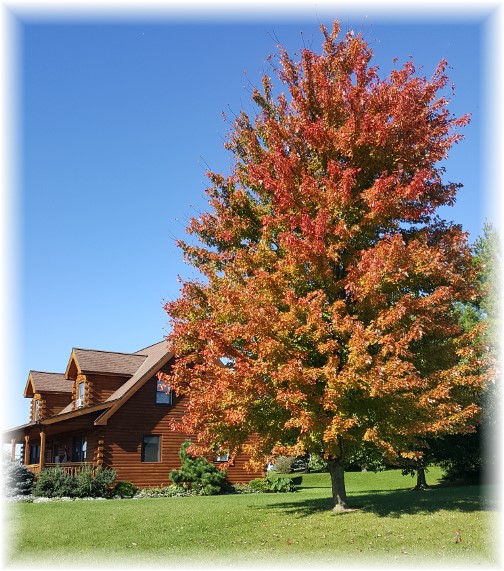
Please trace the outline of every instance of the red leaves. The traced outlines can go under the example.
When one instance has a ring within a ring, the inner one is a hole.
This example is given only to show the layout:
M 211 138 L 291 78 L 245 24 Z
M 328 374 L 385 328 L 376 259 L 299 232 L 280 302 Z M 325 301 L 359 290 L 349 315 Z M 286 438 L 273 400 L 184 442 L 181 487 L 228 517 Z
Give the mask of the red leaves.
M 281 51 L 279 77 L 290 92 L 273 99 L 273 81 L 267 76 L 252 97 L 261 110 L 254 119 L 241 112 L 226 146 L 234 153 L 235 165 L 230 177 L 210 173 L 209 204 L 211 211 L 191 221 L 188 231 L 200 240 L 200 245 L 181 244 L 187 260 L 205 275 L 205 283 L 186 282 L 178 300 L 165 305 L 173 327 L 170 339 L 179 357 L 169 378 L 171 388 L 190 397 L 181 427 L 209 445 L 216 441 L 233 450 L 253 433 L 257 435 L 250 447 L 256 461 L 273 450 L 325 449 L 327 454 L 340 454 L 341 436 L 349 446 L 368 439 L 392 457 L 424 434 L 465 429 L 473 423 L 478 411 L 464 387 L 476 393 L 483 382 L 481 353 L 474 349 L 474 337 L 462 334 L 452 304 L 473 296 L 474 274 L 466 238 L 459 228 L 430 221 L 438 206 L 452 203 L 458 186 L 444 183 L 438 163 L 461 136 L 456 132 L 469 118 L 452 118 L 447 110 L 445 62 L 441 62 L 431 78 L 420 77 L 411 61 L 382 80 L 370 63 L 372 54 L 360 35 L 337 39 L 339 27 L 336 22 L 330 35 L 325 28 L 322 55 L 303 49 L 299 63 L 291 60 L 285 51 Z

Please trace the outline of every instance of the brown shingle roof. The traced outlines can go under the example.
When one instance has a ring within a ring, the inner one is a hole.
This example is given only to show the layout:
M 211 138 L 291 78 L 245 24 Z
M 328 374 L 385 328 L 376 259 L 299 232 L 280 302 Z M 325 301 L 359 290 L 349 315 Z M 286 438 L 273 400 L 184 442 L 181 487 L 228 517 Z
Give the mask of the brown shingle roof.
M 116 401 L 118 401 L 124 396 L 138 383 L 139 383 L 149 371 L 152 375 L 156 371 L 156 367 L 170 352 L 165 340 L 140 350 L 133 354 L 115 353 L 112 355 L 120 355 L 121 358 L 128 357 L 141 358 L 141 364 L 130 378 L 124 383 L 108 398 L 103 402 L 112 404 Z M 58 414 L 62 415 L 73 411 L 73 401 Z M 85 351 L 91 353 L 101 353 L 98 351 L 91 351 L 74 349 L 74 354 L 78 351 Z M 75 355 L 82 369 L 83 367 L 80 358 L 77 354 Z
M 131 376 L 135 373 L 146 359 L 146 355 L 137 354 L 121 353 L 74 348 L 73 352 L 79 365 L 84 374 L 89 372 L 100 373 L 108 373 Z
M 34 371 L 30 371 L 32 381 L 34 390 L 38 393 L 45 392 L 52 392 L 71 393 L 73 384 L 69 381 L 64 379 L 64 373 L 53 373 Z
M 167 342 L 165 340 L 138 351 L 133 355 L 144 356 L 144 360 L 142 364 L 137 370 L 134 375 L 109 397 L 106 401 L 113 401 L 119 399 L 133 386 L 153 367 L 169 352 Z
M 108 403 L 112 406 L 115 401 L 120 401 L 124 397 L 128 398 L 127 393 L 139 383 L 145 382 L 147 374 L 152 375 L 157 371 L 161 364 L 171 353 L 166 341 L 164 340 L 133 353 L 118 353 L 74 348 L 73 353 L 83 372 L 99 372 L 131 375 L 131 378 L 121 385 L 103 404 Z M 59 412 L 58 416 L 74 411 L 74 404 L 72 400 L 64 409 Z M 67 379 L 66 382 L 72 387 L 73 383 Z

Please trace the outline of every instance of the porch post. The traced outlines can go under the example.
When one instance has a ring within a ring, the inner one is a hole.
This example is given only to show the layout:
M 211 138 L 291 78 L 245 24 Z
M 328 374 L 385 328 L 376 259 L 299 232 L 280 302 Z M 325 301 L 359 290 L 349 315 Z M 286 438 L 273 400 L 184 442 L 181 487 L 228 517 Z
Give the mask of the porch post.
M 41 472 L 44 469 L 45 461 L 46 442 L 46 438 L 45 427 L 41 425 L 40 430 L 40 456 L 39 460 L 40 468 Z
M 29 445 L 29 435 L 25 435 L 24 440 L 25 440 L 24 451 L 24 463 L 25 465 L 29 465 L 30 454 Z
M 11 440 L 11 462 L 14 463 L 15 461 L 15 455 L 16 439 L 14 438 L 12 439 Z

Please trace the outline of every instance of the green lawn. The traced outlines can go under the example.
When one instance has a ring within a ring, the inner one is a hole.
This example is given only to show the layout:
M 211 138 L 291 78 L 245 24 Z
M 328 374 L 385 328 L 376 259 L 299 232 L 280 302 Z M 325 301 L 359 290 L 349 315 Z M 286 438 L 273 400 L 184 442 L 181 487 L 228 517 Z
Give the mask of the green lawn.
M 425 492 L 410 491 L 415 481 L 395 470 L 379 473 L 347 473 L 347 488 L 354 512 L 337 514 L 330 510 L 329 474 L 303 474 L 303 484 L 297 493 L 102 501 L 57 502 L 42 504 L 20 504 L 8 509 L 6 515 L 10 549 L 7 553 L 9 565 L 43 562 L 52 565 L 104 563 L 105 559 L 126 565 L 141 562 L 149 565 L 173 563 L 204 565 L 238 562 L 245 564 L 298 563 L 320 565 L 337 562 L 364 562 L 369 558 L 400 564 L 459 563 L 466 565 L 497 563 L 494 548 L 496 541 L 497 510 L 479 486 L 462 486 L 444 487 L 436 485 L 441 472 L 433 467 L 427 475 L 428 482 L 435 487 Z

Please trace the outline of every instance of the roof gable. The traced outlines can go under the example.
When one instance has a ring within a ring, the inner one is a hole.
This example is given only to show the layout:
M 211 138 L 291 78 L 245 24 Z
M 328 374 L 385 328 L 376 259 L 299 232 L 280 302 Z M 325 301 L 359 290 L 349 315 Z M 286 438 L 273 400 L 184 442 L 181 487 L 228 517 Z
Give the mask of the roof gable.
M 35 393 L 62 393 L 71 394 L 72 390 L 72 383 L 65 379 L 65 375 L 62 373 L 55 373 L 35 371 L 30 371 L 24 393 L 24 397 L 28 398 L 32 398 Z
M 30 372 L 25 391 L 25 396 L 32 395 L 42 387 L 43 392 L 64 392 L 71 395 L 73 387 L 72 376 L 88 372 L 115 374 L 123 376 L 131 376 L 113 394 L 104 401 L 95 405 L 75 410 L 73 400 L 55 416 L 44 420 L 43 424 L 58 422 L 61 415 L 81 415 L 107 408 L 95 421 L 95 425 L 104 425 L 114 413 L 169 361 L 173 358 L 174 354 L 164 340 L 133 353 L 117 353 L 102 351 L 79 349 L 74 348 L 65 374 Z M 126 360 L 123 365 L 117 362 L 119 358 Z
M 171 359 L 173 358 L 174 354 L 169 348 L 165 340 L 155 344 L 150 346 L 139 351 L 134 354 L 139 354 L 146 355 L 146 359 L 132 377 L 108 398 L 105 402 L 111 402 L 112 406 L 97 419 L 94 424 L 106 424 L 109 418 L 155 374 Z
M 78 374 L 94 373 L 101 374 L 110 374 L 131 377 L 139 368 L 148 356 L 137 353 L 133 354 L 76 348 L 73 348 L 65 374 L 65 378 L 70 379 L 75 379 Z

